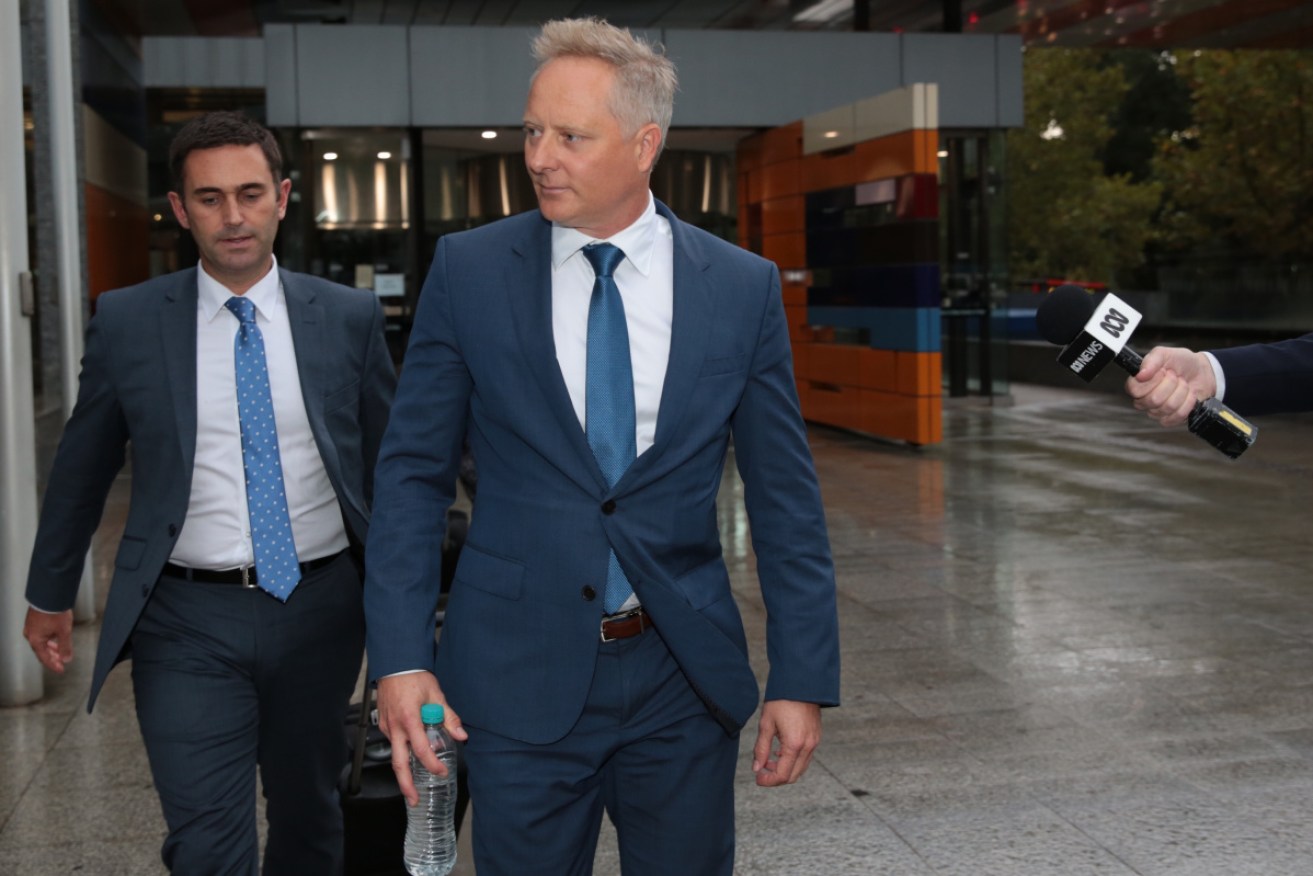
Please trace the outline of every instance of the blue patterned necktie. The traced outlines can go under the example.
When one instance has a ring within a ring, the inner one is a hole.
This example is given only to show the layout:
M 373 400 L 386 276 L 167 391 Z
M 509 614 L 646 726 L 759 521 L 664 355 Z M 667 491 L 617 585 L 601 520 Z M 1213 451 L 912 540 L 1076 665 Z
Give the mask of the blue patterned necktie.
M 239 318 L 240 326 L 234 344 L 237 398 L 249 517 L 259 586 L 280 600 L 285 602 L 299 581 L 301 576 L 290 520 L 282 472 L 275 419 L 262 334 L 257 326 L 255 305 L 243 297 L 232 297 L 224 305 Z
M 587 440 L 609 486 L 614 487 L 636 456 L 635 409 L 630 349 L 623 302 L 612 275 L 624 257 L 624 252 L 610 243 L 586 245 L 582 251 L 596 274 L 588 314 L 585 414 Z M 603 603 L 604 611 L 609 614 L 617 612 L 633 591 L 611 550 Z

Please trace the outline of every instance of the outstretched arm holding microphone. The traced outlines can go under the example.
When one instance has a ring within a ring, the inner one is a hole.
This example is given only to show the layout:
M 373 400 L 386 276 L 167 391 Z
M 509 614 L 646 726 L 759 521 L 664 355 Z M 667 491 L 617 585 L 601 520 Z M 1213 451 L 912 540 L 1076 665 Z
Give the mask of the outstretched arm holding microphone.
M 1167 427 L 1184 423 L 1193 405 L 1198 401 L 1215 397 L 1246 416 L 1313 411 L 1313 333 L 1304 336 L 1281 341 L 1196 352 L 1184 348 L 1156 347 L 1146 354 L 1140 371 L 1126 381 L 1126 390 L 1135 400 L 1135 406 Z

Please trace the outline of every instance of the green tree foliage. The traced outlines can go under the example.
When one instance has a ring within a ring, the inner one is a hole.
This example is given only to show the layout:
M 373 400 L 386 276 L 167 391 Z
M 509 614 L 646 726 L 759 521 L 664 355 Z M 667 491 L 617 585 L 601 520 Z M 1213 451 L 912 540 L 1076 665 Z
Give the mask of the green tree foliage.
M 1177 74 L 1189 84 L 1193 100 L 1193 124 L 1166 141 L 1156 162 L 1156 174 L 1167 187 L 1162 225 L 1166 242 L 1179 249 L 1198 249 L 1208 242 L 1221 242 L 1237 250 L 1269 257 L 1313 256 L 1313 56 L 1300 51 L 1206 51 L 1180 54 Z
M 1135 182 L 1129 172 L 1105 174 L 1104 153 L 1114 133 L 1111 121 L 1130 87 L 1122 66 L 1110 63 L 1097 51 L 1085 49 L 1041 48 L 1027 51 L 1024 64 L 1025 128 L 1009 132 L 1007 145 L 1008 223 L 1011 273 L 1016 277 L 1050 277 L 1109 282 L 1117 271 L 1139 265 L 1153 233 L 1152 219 L 1161 199 L 1161 185 L 1155 181 Z

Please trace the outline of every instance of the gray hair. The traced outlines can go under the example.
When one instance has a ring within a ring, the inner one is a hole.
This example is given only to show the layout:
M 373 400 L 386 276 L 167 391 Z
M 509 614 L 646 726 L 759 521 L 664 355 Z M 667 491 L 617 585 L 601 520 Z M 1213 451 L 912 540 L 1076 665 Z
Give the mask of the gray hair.
M 609 100 L 609 108 L 627 135 L 632 135 L 642 125 L 656 123 L 661 130 L 661 147 L 664 148 L 673 109 L 674 96 L 678 83 L 674 64 L 665 56 L 663 46 L 636 37 L 627 29 L 618 28 L 597 17 L 553 20 L 545 23 L 532 45 L 533 56 L 539 64 L 533 75 L 533 80 L 550 61 L 564 57 L 593 58 L 609 63 L 616 68 L 617 78 Z

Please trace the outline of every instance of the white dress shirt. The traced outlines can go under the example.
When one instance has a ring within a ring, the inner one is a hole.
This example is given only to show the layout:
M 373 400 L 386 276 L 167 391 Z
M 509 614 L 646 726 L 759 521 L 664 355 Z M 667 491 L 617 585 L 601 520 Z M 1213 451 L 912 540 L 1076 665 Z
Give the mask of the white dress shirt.
M 652 446 L 670 349 L 673 308 L 673 238 L 669 222 L 657 213 L 650 193 L 647 208 L 635 223 L 606 240 L 623 251 L 625 256 L 613 275 L 624 306 L 632 366 L 636 420 L 636 453 L 640 455 Z M 588 312 L 595 275 L 591 265 L 581 251 L 584 246 L 598 241 L 574 229 L 552 225 L 552 322 L 557 359 L 579 422 L 586 429 L 585 397 Z
M 240 320 L 224 304 L 233 294 L 198 266 L 197 350 L 197 437 L 189 503 L 182 529 L 169 559 L 185 567 L 221 570 L 254 564 L 254 556 L 245 490 L 235 375 L 234 346 Z M 285 299 L 275 261 L 270 271 L 243 296 L 255 304 L 257 324 L 263 337 L 289 513 L 298 557 L 303 562 L 335 554 L 348 546 L 345 525 L 336 496 L 321 459 L 306 414 Z
M 657 213 L 650 192 L 647 208 L 633 224 L 604 241 L 621 249 L 626 256 L 612 274 L 624 305 L 634 385 L 636 453 L 640 455 L 653 445 L 670 349 L 673 312 L 673 239 L 669 221 Z M 596 273 L 581 251 L 585 245 L 599 241 L 573 229 L 552 225 L 552 316 L 556 356 L 580 425 L 586 429 L 586 381 L 588 312 Z M 634 594 L 619 609 L 626 612 L 640 604 Z

